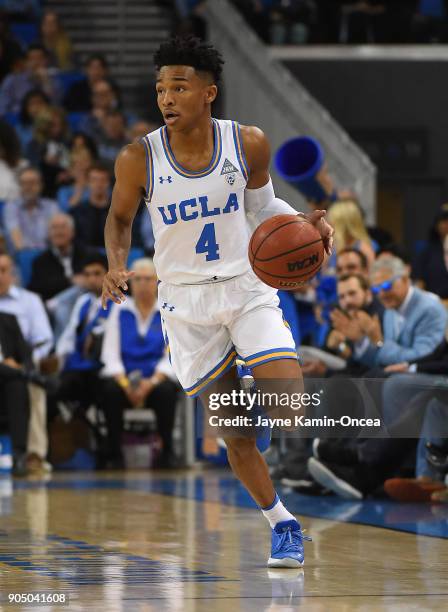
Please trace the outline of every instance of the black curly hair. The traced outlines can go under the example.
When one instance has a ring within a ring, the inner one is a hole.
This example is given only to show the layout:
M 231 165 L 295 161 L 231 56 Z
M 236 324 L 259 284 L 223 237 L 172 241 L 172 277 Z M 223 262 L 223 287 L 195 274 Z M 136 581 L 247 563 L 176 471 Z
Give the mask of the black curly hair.
M 196 71 L 205 72 L 212 76 L 214 83 L 218 83 L 222 73 L 222 68 L 224 61 L 219 51 L 209 44 L 193 36 L 177 36 L 161 44 L 154 56 L 154 63 L 158 71 L 163 66 L 178 65 L 193 67 Z

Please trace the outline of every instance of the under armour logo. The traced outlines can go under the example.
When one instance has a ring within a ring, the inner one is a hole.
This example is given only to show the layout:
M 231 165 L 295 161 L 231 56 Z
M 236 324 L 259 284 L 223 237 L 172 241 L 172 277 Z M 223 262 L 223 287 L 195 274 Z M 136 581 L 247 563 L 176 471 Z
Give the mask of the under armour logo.
M 172 176 L 168 176 L 167 178 L 160 176 L 159 179 L 160 184 L 163 184 L 166 180 L 168 183 L 172 183 L 173 181 L 173 180 Z
M 176 308 L 172 305 L 170 305 L 166 302 L 164 302 L 162 306 L 162 309 L 167 309 L 171 312 Z

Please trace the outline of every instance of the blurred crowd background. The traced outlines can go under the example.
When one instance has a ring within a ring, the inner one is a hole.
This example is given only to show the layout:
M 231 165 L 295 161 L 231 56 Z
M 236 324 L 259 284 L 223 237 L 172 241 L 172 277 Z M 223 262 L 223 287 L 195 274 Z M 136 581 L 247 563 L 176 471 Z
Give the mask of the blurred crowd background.
M 0 370 L 1 417 L 12 442 L 13 473 L 18 476 L 60 468 L 108 468 L 135 467 L 139 462 L 129 449 L 144 444 L 152 449 L 145 463 L 154 467 L 177 466 L 173 438 L 180 392 L 165 353 L 156 301 L 157 281 L 152 259 L 154 244 L 150 219 L 142 203 L 134 225 L 129 266 L 136 272 L 126 306 L 100 309 L 101 281 L 107 269 L 103 235 L 113 183 L 113 161 L 122 147 L 160 126 L 152 106 L 142 115 L 127 107 L 104 54 L 78 55 L 58 13 L 36 0 L 20 2 L 4 0 L 0 2 Z M 446 336 L 448 292 L 448 204 L 441 203 L 426 239 L 407 252 L 385 227 L 365 225 L 361 196 L 348 184 L 331 201 L 308 203 L 309 209 L 326 207 L 335 232 L 335 251 L 318 276 L 295 293 L 279 292 L 280 302 L 302 356 L 303 371 L 309 388 L 325 378 L 337 405 L 325 404 L 325 411 L 363 414 L 363 402 L 355 401 L 350 381 L 357 378 L 375 379 L 378 410 L 392 434 L 387 440 L 344 436 L 275 442 L 269 455 L 273 476 L 298 491 L 321 495 L 330 491 L 357 498 L 386 491 L 392 496 L 428 499 L 446 494 L 443 479 L 447 466 L 446 437 L 443 433 L 447 416 L 445 383 L 448 379 Z M 235 4 L 260 37 L 270 44 L 338 43 L 444 43 L 447 35 L 447 6 L 442 0 L 348 2 L 316 0 L 235 0 Z M 206 36 L 203 1 L 160 2 L 172 16 L 173 32 Z M 133 429 L 126 426 L 126 410 L 150 406 L 155 419 L 151 429 Z M 403 423 L 418 420 L 420 425 L 414 438 L 401 435 Z

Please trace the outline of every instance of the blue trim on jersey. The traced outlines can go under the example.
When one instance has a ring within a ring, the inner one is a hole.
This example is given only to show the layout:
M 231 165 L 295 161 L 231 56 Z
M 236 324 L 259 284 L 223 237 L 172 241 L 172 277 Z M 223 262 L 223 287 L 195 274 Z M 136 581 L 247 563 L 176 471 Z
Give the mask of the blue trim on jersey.
M 247 182 L 249 178 L 249 172 L 247 162 L 245 155 L 241 136 L 240 127 L 238 123 L 232 120 L 232 129 L 235 147 L 236 153 L 241 170 L 244 177 Z
M 298 359 L 297 353 L 295 349 L 290 347 L 283 347 L 281 348 L 274 348 L 256 353 L 248 357 L 243 357 L 244 360 L 247 367 L 252 368 L 263 364 L 272 361 L 282 359 Z
M 171 148 L 169 141 L 167 127 L 165 126 L 161 128 L 161 139 L 164 152 L 167 159 L 170 165 L 177 173 L 186 178 L 202 178 L 208 175 L 214 171 L 218 165 L 221 158 L 222 148 L 222 140 L 221 129 L 218 122 L 214 119 L 212 119 L 214 132 L 214 148 L 212 158 L 207 167 L 198 171 L 189 170 L 180 165 L 177 161 Z
M 143 144 L 145 149 L 146 159 L 146 171 L 147 175 L 146 188 L 146 197 L 150 202 L 153 194 L 154 186 L 154 168 L 152 151 L 151 146 L 147 135 L 140 140 Z
M 195 397 L 204 391 L 214 382 L 220 378 L 234 365 L 237 354 L 234 347 L 232 347 L 223 359 L 211 370 L 205 376 L 200 379 L 192 386 L 188 388 L 183 388 L 186 394 L 191 397 Z

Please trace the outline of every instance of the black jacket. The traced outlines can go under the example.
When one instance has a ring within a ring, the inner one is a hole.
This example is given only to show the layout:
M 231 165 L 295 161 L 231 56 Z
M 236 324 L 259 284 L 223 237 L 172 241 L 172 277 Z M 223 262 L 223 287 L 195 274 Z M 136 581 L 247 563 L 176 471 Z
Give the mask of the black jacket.
M 5 358 L 12 358 L 18 363 L 26 367 L 30 367 L 32 360 L 30 346 L 25 341 L 15 316 L 11 314 L 0 313 L 0 345 L 2 356 L 0 362 L 0 382 L 4 376 L 8 376 L 8 371 L 12 369 L 1 363 Z
M 44 302 L 72 285 L 65 275 L 63 265 L 51 249 L 47 249 L 33 261 L 31 278 L 28 287 L 28 289 L 40 295 Z M 72 258 L 72 265 L 74 274 L 81 273 L 83 266 L 83 262 L 87 252 L 85 248 L 75 245 L 73 249 Z

